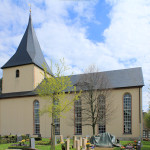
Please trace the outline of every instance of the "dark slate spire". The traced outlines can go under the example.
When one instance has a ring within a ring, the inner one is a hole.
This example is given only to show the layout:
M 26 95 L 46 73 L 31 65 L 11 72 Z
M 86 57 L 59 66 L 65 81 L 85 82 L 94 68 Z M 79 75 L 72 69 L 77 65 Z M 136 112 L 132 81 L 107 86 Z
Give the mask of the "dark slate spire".
M 30 13 L 28 25 L 24 35 L 22 39 L 16 52 L 10 59 L 2 68 L 7 68 L 17 66 L 25 65 L 30 64 L 34 64 L 42 69 L 43 69 L 43 66 L 41 65 L 45 64 L 48 72 L 52 75 L 52 73 L 50 69 L 45 60 L 42 52 L 37 38 L 32 24 L 31 13 Z

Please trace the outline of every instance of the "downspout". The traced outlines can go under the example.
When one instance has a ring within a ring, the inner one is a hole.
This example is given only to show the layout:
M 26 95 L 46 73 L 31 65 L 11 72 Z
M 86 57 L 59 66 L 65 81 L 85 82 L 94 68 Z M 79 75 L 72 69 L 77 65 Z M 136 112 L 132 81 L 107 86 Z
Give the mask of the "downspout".
M 141 117 L 141 100 L 140 87 L 139 88 L 139 117 L 140 131 L 140 142 L 142 139 L 142 130 Z

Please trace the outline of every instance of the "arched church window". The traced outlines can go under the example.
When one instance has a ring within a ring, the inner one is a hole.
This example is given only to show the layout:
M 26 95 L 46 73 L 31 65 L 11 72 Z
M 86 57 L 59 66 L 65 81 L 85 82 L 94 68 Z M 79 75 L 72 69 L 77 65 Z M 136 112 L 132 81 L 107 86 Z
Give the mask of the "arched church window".
M 16 70 L 16 78 L 20 77 L 19 76 L 19 70 Z
M 106 120 L 105 122 L 106 117 L 105 102 L 105 97 L 102 95 L 101 94 L 98 98 L 98 105 L 99 105 L 98 109 L 100 109 L 98 111 L 99 115 L 98 113 L 99 119 L 99 125 L 98 130 L 99 128 L 99 133 L 105 133 L 106 131 Z
M 75 112 L 74 116 L 75 118 L 74 119 L 75 131 L 75 135 L 82 135 L 82 109 L 81 111 L 82 107 L 81 109 L 82 103 L 80 98 L 79 100 L 75 101 L 74 104 L 74 114 Z
M 131 122 L 132 124 L 131 115 L 132 111 L 131 102 L 131 94 L 128 93 L 124 95 L 123 103 L 123 107 L 124 115 L 123 113 L 124 117 L 123 115 L 124 119 L 124 133 L 127 134 L 131 134 L 132 132 L 131 124 L 132 126 Z
M 36 99 L 33 103 L 34 110 L 32 111 L 34 111 L 33 114 L 34 130 L 34 134 L 40 134 L 40 126 L 39 113 L 39 101 L 37 100 Z

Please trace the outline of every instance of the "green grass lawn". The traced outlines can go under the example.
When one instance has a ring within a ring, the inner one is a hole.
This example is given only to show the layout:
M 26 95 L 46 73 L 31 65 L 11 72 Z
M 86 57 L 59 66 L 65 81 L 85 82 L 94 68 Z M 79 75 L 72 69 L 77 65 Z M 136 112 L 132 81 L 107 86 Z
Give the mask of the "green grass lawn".
M 143 143 L 142 150 L 150 150 L 150 141 L 144 141 L 143 140 L 142 145 Z
M 8 148 L 8 146 L 12 145 L 12 143 L 8 143 L 10 144 L 0 144 L 0 150 L 4 150 Z
M 150 141 L 143 141 L 142 143 L 143 145 L 142 150 L 150 150 Z M 50 150 L 50 146 L 48 145 L 44 146 L 46 145 L 36 145 L 36 148 L 39 150 Z M 8 144 L 0 144 L 0 150 L 4 150 L 8 148 L 8 146 L 12 145 L 12 143 Z M 119 142 L 123 145 L 128 143 L 132 143 L 134 141 L 121 141 Z M 59 144 L 60 145 L 56 145 L 56 150 L 61 150 L 61 145 Z M 119 150 L 121 149 L 117 147 L 112 150 Z M 50 139 L 43 139 L 45 138 L 41 139 L 44 141 L 48 141 Z

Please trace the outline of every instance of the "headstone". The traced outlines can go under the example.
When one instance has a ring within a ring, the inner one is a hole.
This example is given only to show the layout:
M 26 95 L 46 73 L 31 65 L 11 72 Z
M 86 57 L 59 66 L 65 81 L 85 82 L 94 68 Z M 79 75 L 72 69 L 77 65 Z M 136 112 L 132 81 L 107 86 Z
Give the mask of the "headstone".
M 81 147 L 82 145 L 82 137 L 79 137 L 80 145 Z
M 57 145 L 57 137 L 55 135 L 55 145 Z
M 60 142 L 63 142 L 64 144 L 63 135 L 60 135 Z
M 65 147 L 66 149 L 64 150 L 69 150 L 70 140 L 68 137 L 65 142 Z
M 87 143 L 85 138 L 83 138 L 82 143 L 82 149 L 85 150 L 86 150 L 86 143 Z
M 31 137 L 30 134 L 26 134 L 26 135 L 29 139 Z
M 35 149 L 35 139 L 33 138 L 31 138 L 31 148 L 34 149 Z
M 76 148 L 76 136 L 73 136 L 73 148 Z
M 141 150 L 141 141 L 138 141 L 137 148 L 137 150 Z
M 87 144 L 88 138 L 88 137 L 85 137 L 85 141 Z
M 80 150 L 80 141 L 78 140 L 76 140 L 76 150 Z
M 17 134 L 17 142 L 22 141 L 22 136 L 18 136 Z

